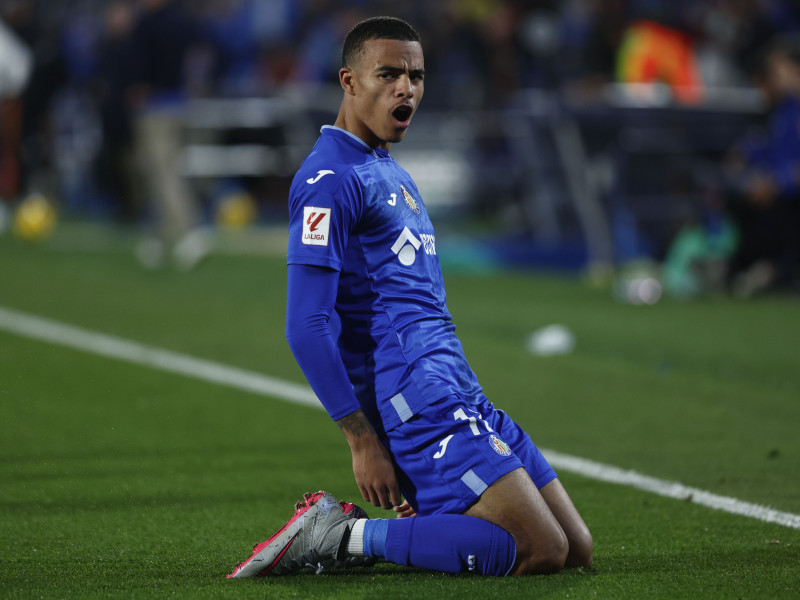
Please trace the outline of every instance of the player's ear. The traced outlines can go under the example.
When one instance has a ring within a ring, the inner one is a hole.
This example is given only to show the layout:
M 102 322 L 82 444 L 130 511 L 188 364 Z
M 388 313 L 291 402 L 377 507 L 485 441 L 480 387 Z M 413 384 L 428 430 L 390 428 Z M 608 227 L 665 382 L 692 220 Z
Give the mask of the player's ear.
M 341 86 L 346 94 L 354 95 L 354 77 L 353 70 L 348 67 L 342 67 L 339 72 L 339 78 Z

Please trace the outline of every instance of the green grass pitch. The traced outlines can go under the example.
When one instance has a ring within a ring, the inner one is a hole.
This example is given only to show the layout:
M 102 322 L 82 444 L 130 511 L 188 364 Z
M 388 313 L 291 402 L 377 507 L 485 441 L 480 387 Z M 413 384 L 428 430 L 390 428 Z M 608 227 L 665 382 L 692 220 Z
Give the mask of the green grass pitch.
M 301 493 L 324 488 L 343 498 L 358 501 L 345 441 L 322 411 L 30 339 L 0 330 L 0 598 L 380 598 L 384 600 L 420 598 L 800 598 L 800 531 L 562 472 L 561 478 L 595 536 L 595 563 L 591 568 L 538 577 L 495 579 L 442 575 L 393 566 L 262 580 L 229 581 L 224 576 L 259 543 L 285 522 Z M 469 358 L 490 398 L 519 420 L 542 446 L 796 514 L 800 513 L 800 309 L 797 299 L 673 301 L 640 307 L 617 304 L 608 290 L 589 289 L 576 280 L 521 273 L 476 274 L 447 269 L 447 248 L 442 244 L 450 307 Z M 60 244 L 26 244 L 0 236 L 0 306 L 297 382 L 304 382 L 283 338 L 285 265 L 281 256 L 215 256 L 188 275 L 140 270 L 123 242 L 109 244 L 110 252 L 95 252 Z M 576 334 L 577 348 L 569 356 L 542 358 L 524 352 L 525 335 L 549 323 L 564 323 Z

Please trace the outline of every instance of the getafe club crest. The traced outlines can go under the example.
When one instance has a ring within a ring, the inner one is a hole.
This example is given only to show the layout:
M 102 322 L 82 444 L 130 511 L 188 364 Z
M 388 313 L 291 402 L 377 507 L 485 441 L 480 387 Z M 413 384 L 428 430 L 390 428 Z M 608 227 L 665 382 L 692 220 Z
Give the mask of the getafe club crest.
M 404 186 L 401 185 L 401 188 L 405 202 L 412 211 L 417 214 L 420 214 L 420 206 L 417 202 L 411 195 Z
M 490 443 L 495 452 L 502 456 L 511 456 L 511 451 L 508 445 L 503 441 L 499 438 L 494 435 L 490 435 Z

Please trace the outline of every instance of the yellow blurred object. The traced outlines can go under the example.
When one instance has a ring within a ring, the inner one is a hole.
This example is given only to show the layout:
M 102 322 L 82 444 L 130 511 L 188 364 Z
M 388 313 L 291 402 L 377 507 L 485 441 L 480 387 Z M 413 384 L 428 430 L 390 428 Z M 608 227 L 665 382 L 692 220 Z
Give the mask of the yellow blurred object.
M 222 226 L 233 229 L 238 229 L 251 224 L 256 220 L 257 214 L 257 207 L 254 198 L 248 193 L 242 192 L 225 196 L 220 202 L 217 210 L 216 219 L 217 223 Z
M 33 241 L 43 241 L 50 236 L 56 224 L 57 214 L 51 203 L 43 195 L 35 194 L 26 198 L 16 209 L 13 222 L 13 233 L 23 239 Z

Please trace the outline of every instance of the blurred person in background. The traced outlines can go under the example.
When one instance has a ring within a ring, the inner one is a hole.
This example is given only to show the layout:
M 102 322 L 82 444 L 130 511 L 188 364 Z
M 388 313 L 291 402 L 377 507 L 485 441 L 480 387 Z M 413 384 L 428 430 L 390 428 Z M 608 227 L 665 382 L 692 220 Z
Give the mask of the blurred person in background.
M 318 0 L 307 4 L 304 16 L 305 31 L 300 44 L 295 49 L 290 78 L 293 83 L 317 85 L 327 83 L 335 83 L 331 75 L 337 71 L 335 57 L 342 38 L 353 24 L 361 18 L 361 13 L 355 8 L 349 6 L 352 2 L 333 2 L 329 0 Z
M 746 296 L 771 288 L 797 289 L 800 242 L 800 38 L 782 36 L 769 43 L 762 53 L 757 79 L 770 107 L 763 130 L 748 136 L 732 150 L 727 162 L 727 175 L 732 188 L 727 207 L 739 233 L 739 245 L 729 265 L 728 280 L 737 295 Z
M 18 195 L 20 182 L 19 160 L 22 138 L 21 120 L 22 112 L 21 94 L 31 74 L 33 57 L 29 49 L 15 33 L 3 21 L 0 14 L 0 233 L 2 233 L 5 212 L 4 201 L 9 201 Z
M 130 85 L 131 69 L 133 62 L 131 47 L 131 37 L 135 16 L 132 0 L 113 0 L 105 7 L 103 30 L 96 53 L 95 79 L 93 85 L 103 132 L 102 144 L 95 166 L 98 183 L 115 204 L 115 217 L 122 224 L 136 224 L 140 221 L 143 202 L 137 180 L 136 165 L 134 160 L 131 115 L 126 99 L 126 93 Z
M 147 199 L 153 211 L 154 235 L 145 239 L 138 245 L 136 253 L 141 265 L 150 268 L 161 267 L 169 258 L 179 270 L 191 269 L 208 254 L 211 242 L 208 232 L 202 228 L 202 214 L 198 199 L 181 173 L 179 160 L 185 132 L 186 109 L 190 94 L 192 60 L 198 57 L 200 49 L 207 47 L 208 40 L 197 20 L 184 10 L 179 0 L 140 0 L 141 11 L 132 31 L 130 53 L 132 58 L 131 85 L 127 93 L 127 99 L 133 113 L 133 136 L 135 156 Z
M 53 111 L 58 96 L 68 82 L 68 73 L 61 46 L 62 36 L 61 12 L 48 10 L 31 0 L 13 0 L 3 5 L 3 17 L 6 24 L 31 52 L 32 62 L 30 75 L 22 92 L 21 118 L 16 114 L 16 125 L 21 127 L 17 161 L 18 177 L 16 188 L 18 195 L 34 197 L 42 195 L 53 201 L 58 190 L 55 174 Z

